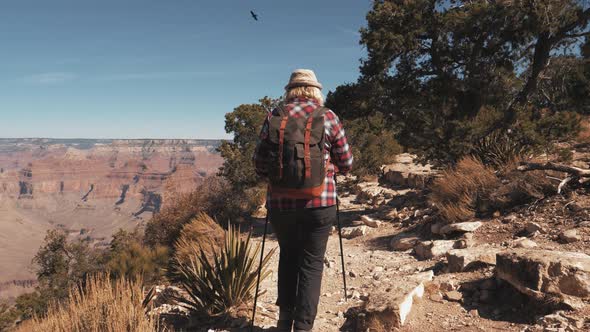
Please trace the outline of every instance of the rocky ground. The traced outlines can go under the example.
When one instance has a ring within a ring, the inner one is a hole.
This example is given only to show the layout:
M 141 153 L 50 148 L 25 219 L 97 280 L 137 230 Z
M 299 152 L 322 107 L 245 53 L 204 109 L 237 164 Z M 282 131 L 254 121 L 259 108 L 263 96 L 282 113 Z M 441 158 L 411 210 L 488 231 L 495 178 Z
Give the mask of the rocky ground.
M 373 183 L 341 187 L 341 212 L 344 240 L 344 255 L 349 299 L 344 298 L 338 236 L 336 230 L 328 241 L 320 306 L 314 331 L 365 331 L 368 325 L 375 331 L 590 331 L 590 207 L 590 200 L 583 190 L 550 197 L 515 209 L 504 214 L 445 227 L 437 222 L 423 192 L 426 175 L 390 174 L 390 184 L 398 185 L 401 178 L 406 189 L 394 189 L 389 185 Z M 260 285 L 267 292 L 260 298 L 256 325 L 258 331 L 272 331 L 278 315 L 275 304 L 278 254 L 271 263 L 273 274 Z M 276 239 L 270 234 L 266 247 L 267 251 L 278 246 Z M 248 331 L 243 327 L 228 330 L 235 331 Z M 256 229 L 261 229 L 264 221 L 259 221 Z

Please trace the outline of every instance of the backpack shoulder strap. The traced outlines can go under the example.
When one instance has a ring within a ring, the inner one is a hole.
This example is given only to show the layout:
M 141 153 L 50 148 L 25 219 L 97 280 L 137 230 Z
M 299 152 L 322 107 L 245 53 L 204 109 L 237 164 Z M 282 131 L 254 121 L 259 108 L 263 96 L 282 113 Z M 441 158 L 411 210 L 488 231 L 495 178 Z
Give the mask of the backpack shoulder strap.
M 322 117 L 322 120 L 327 109 L 321 105 L 311 113 L 307 119 L 306 124 L 304 138 L 304 156 L 305 174 L 305 178 L 307 179 L 311 178 L 311 169 L 312 165 L 311 161 L 310 144 L 312 126 L 314 119 Z
M 282 104 L 278 104 L 275 108 L 276 109 L 279 116 L 282 117 L 287 116 L 289 115 L 285 108 L 286 107 Z
M 328 110 L 329 109 L 323 106 L 318 106 L 310 115 L 311 117 L 316 118 L 323 117 Z

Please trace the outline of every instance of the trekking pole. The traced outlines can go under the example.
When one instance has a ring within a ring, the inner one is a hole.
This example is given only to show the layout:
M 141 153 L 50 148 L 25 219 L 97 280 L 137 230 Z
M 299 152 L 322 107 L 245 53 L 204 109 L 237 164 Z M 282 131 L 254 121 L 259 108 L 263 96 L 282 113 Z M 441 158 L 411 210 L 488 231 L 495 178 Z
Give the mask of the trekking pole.
M 257 306 L 257 299 L 258 297 L 260 280 L 264 254 L 265 243 L 268 223 L 269 221 L 269 211 L 267 211 L 267 214 L 265 219 L 265 223 L 262 243 L 261 250 L 259 267 L 258 268 L 258 273 L 257 277 L 256 290 L 254 299 L 254 303 L 252 319 L 250 328 L 250 332 L 254 331 L 255 318 Z
M 341 255 L 342 273 L 343 278 L 344 290 L 345 301 L 347 301 L 347 292 L 346 277 L 345 266 L 343 248 L 342 235 L 341 230 L 340 213 L 340 209 L 339 205 L 340 201 L 338 195 L 336 196 L 337 216 L 337 222 L 339 238 L 339 242 Z M 336 174 L 334 174 L 334 178 L 336 190 L 337 190 L 337 183 Z

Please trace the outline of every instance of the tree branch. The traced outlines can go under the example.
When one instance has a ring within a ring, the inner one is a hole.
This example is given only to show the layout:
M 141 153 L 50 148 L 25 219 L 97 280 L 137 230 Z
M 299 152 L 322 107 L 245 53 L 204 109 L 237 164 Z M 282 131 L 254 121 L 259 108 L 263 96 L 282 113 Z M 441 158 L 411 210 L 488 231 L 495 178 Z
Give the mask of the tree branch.
M 582 33 L 569 34 L 565 34 L 565 37 L 568 38 L 577 38 L 581 37 L 590 36 L 590 31 Z
M 562 191 L 564 186 L 566 185 L 574 179 L 575 179 L 578 177 L 570 176 L 561 181 L 558 187 L 557 193 L 560 194 L 561 194 Z
M 516 168 L 520 171 L 545 170 L 550 170 L 567 173 L 576 177 L 580 177 L 589 178 L 590 176 L 590 170 L 551 162 L 543 163 L 522 163 Z

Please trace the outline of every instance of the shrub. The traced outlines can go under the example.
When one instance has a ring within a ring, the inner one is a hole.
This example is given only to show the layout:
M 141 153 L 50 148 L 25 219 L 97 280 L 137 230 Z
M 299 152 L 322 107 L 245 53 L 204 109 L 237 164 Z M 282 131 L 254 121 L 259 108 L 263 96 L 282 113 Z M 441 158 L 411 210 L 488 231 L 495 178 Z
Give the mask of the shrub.
M 447 222 L 451 223 L 465 221 L 474 217 L 479 212 L 487 212 L 485 211 L 480 211 L 482 206 L 489 206 L 490 196 L 501 184 L 500 180 L 496 175 L 491 167 L 486 166 L 479 160 L 473 157 L 465 157 L 459 161 L 454 168 L 444 171 L 441 177 L 435 180 L 431 188 L 430 200 L 436 205 L 439 210 L 441 215 Z
M 264 96 L 257 104 L 243 104 L 235 108 L 233 112 L 225 114 L 225 131 L 233 136 L 233 141 L 224 141 L 218 149 L 224 161 L 219 174 L 228 180 L 234 189 L 240 190 L 257 185 L 261 181 L 257 175 L 252 161 L 259 135 L 268 112 L 272 110 L 280 101 L 279 99 L 272 99 Z
M 465 221 L 475 217 L 481 217 L 489 215 L 496 211 L 502 212 L 515 206 L 528 203 L 534 200 L 542 199 L 547 195 L 555 192 L 555 188 L 544 175 L 541 171 L 527 172 L 517 171 L 518 159 L 512 160 L 502 165 L 496 170 L 489 166 L 484 165 L 480 160 L 474 157 L 465 157 L 453 168 L 445 171 L 431 186 L 430 201 L 436 205 L 442 218 L 449 223 Z
M 171 201 L 166 203 L 165 207 L 147 223 L 145 231 L 145 242 L 151 246 L 162 245 L 173 249 L 183 227 L 202 212 L 206 213 L 223 226 L 227 226 L 230 220 L 240 220 L 242 216 L 250 214 L 256 207 L 251 198 L 257 196 L 251 192 L 257 187 L 240 191 L 236 191 L 223 177 L 214 176 L 205 179 L 203 183 L 193 192 L 186 194 L 179 194 L 171 198 Z
M 383 165 L 389 164 L 395 161 L 395 156 L 402 152 L 402 148 L 396 140 L 394 132 L 388 129 L 385 119 L 381 113 L 365 118 L 355 120 L 346 123 L 346 129 L 348 133 L 353 153 L 355 160 L 353 169 L 353 173 L 361 176 L 372 175 L 378 175 Z
M 581 143 L 590 143 L 590 119 L 587 117 L 583 117 L 581 121 L 580 122 L 580 130 L 576 138 L 577 141 Z
M 36 315 L 44 315 L 49 307 L 50 301 L 57 302 L 64 300 L 68 297 L 68 290 L 83 281 L 90 275 L 104 270 L 104 252 L 90 247 L 87 241 L 80 240 L 74 241 L 68 241 L 66 232 L 59 230 L 49 230 L 42 244 L 32 261 L 35 266 L 37 277 L 39 284 L 35 292 L 21 295 L 16 300 L 15 308 L 22 319 L 28 319 Z
M 149 283 L 157 282 L 162 278 L 164 269 L 169 259 L 169 248 L 157 244 L 154 248 L 143 245 L 141 236 L 138 231 L 128 232 L 120 229 L 113 237 L 109 254 L 108 261 L 106 265 L 112 276 L 116 278 L 125 278 L 129 280 L 142 280 Z
M 186 194 L 179 194 L 171 199 L 171 202 L 167 202 L 164 208 L 147 223 L 145 231 L 145 242 L 149 245 L 153 247 L 157 245 L 164 245 L 171 248 L 178 237 L 183 226 L 202 210 L 202 195 L 199 190 Z
M 46 314 L 50 302 L 63 300 L 63 298 L 56 296 L 52 290 L 45 288 L 38 287 L 34 292 L 23 294 L 17 297 L 15 301 L 15 305 L 16 311 L 19 317 L 24 320 L 29 319 L 35 316 L 42 316 Z
M 18 317 L 18 312 L 7 303 L 0 301 L 0 331 L 5 331 L 9 328 L 14 325 L 15 322 Z
M 224 241 L 224 231 L 214 220 L 204 213 L 200 213 L 188 223 L 184 226 L 175 245 L 175 259 L 186 264 L 190 263 L 191 254 L 194 252 L 194 248 L 198 248 L 204 252 L 208 258 L 212 258 L 215 253 L 214 253 L 213 249 L 222 246 Z
M 230 182 L 224 178 L 220 177 L 210 177 L 203 182 L 199 189 L 203 195 L 203 212 L 210 216 L 224 227 L 228 226 L 230 220 L 240 222 L 257 208 L 260 203 L 260 199 L 261 193 L 265 192 L 260 185 L 239 189 L 232 186 Z
M 514 160 L 513 162 L 506 165 L 500 170 L 499 175 L 504 183 L 490 196 L 493 203 L 493 208 L 501 211 L 509 209 L 515 206 L 525 204 L 534 200 L 538 200 L 552 194 L 556 194 L 556 187 L 555 183 L 551 183 L 543 171 L 536 171 L 522 172 L 517 170 L 518 160 Z
M 32 332 L 43 332 L 47 331 L 58 332 L 83 331 L 88 332 L 106 332 L 135 331 L 140 332 L 157 331 L 157 322 L 145 314 L 144 293 L 140 282 L 128 281 L 124 279 L 113 281 L 106 274 L 87 278 L 85 288 L 79 287 L 71 290 L 67 302 L 61 305 L 55 305 L 51 306 L 45 318 L 34 318 L 21 324 L 15 331 Z
M 218 250 L 212 249 L 215 254 L 211 260 L 202 248 L 196 244 L 192 243 L 187 263 L 185 257 L 177 257 L 172 265 L 171 274 L 172 281 L 179 283 L 186 292 L 188 296 L 177 298 L 178 302 L 190 309 L 196 316 L 221 318 L 230 317 L 238 318 L 248 311 L 247 306 L 252 299 L 257 279 L 258 260 L 257 258 L 260 251 L 260 244 L 252 249 L 249 234 L 245 239 L 241 238 L 238 229 L 231 226 L 226 232 L 224 245 Z M 275 250 L 274 249 L 264 257 L 261 277 L 261 281 L 270 274 L 267 266 Z

